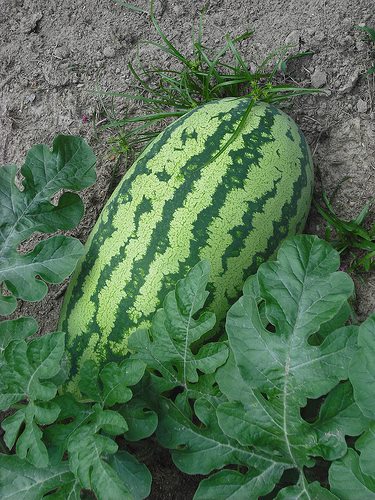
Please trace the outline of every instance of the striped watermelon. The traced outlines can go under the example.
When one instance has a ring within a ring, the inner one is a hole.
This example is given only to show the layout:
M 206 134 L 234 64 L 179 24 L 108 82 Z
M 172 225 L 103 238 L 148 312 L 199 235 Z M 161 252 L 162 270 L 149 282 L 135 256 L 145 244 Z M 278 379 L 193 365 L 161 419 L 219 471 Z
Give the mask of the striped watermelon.
M 86 244 L 86 255 L 79 263 L 66 294 L 59 327 L 67 333 L 67 345 L 72 373 L 71 390 L 76 390 L 77 374 L 84 360 L 93 359 L 100 364 L 108 360 L 117 360 L 126 354 L 128 337 L 137 328 L 147 326 L 166 294 L 187 271 L 201 259 L 208 259 L 212 267 L 209 306 L 221 320 L 230 305 L 240 293 L 244 280 L 256 271 L 258 265 L 272 255 L 283 238 L 302 230 L 309 210 L 312 195 L 313 171 L 311 155 L 303 135 L 293 120 L 279 109 L 264 103 L 256 104 L 247 115 L 250 102 L 248 98 L 236 99 L 231 98 L 208 103 L 190 112 L 166 128 L 147 148 L 127 173 L 106 205 Z

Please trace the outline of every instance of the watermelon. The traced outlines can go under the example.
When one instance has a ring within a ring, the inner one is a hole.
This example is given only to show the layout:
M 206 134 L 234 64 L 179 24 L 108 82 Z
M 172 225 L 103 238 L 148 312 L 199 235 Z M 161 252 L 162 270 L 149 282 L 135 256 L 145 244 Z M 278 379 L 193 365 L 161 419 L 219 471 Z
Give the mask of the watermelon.
M 76 391 L 79 369 L 85 360 L 92 359 L 100 365 L 108 361 L 121 359 L 127 352 L 128 337 L 137 329 L 147 327 L 166 294 L 200 259 L 208 259 L 211 265 L 211 280 L 209 287 L 208 309 L 215 312 L 219 321 L 224 318 L 227 310 L 240 294 L 244 280 L 255 272 L 260 263 L 272 256 L 283 239 L 303 229 L 311 202 L 313 183 L 313 168 L 311 155 L 305 139 L 295 122 L 284 112 L 266 103 L 251 106 L 248 98 L 230 98 L 210 102 L 191 111 L 170 125 L 151 143 L 128 171 L 105 206 L 86 244 L 86 251 L 72 278 L 65 297 L 59 327 L 67 333 L 67 347 L 71 371 L 70 390 Z

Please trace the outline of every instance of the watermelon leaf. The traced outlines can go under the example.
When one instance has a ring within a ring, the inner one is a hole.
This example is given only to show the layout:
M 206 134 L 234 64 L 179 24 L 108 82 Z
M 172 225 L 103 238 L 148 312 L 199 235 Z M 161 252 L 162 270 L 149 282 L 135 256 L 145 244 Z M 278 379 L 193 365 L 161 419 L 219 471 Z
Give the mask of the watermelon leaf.
M 349 449 L 346 455 L 340 460 L 334 462 L 329 469 L 329 480 L 331 487 L 331 492 L 335 494 L 341 500 L 351 500 L 355 498 L 371 499 L 375 499 L 375 478 L 367 475 L 361 470 L 360 463 L 360 459 L 358 455 L 353 449 Z M 375 456 L 373 455 L 371 460 L 375 460 Z
M 2 363 L 1 357 L 5 349 L 11 341 L 16 340 L 22 340 L 35 334 L 38 328 L 37 323 L 34 318 L 30 317 L 21 317 L 14 320 L 6 320 L 0 322 L 0 367 Z
M 354 399 L 352 385 L 347 381 L 336 386 L 326 397 L 320 409 L 319 417 L 315 423 L 320 432 L 328 432 L 334 427 L 338 436 L 341 433 L 343 441 L 345 436 L 358 436 L 368 428 L 370 420 L 364 416 Z
M 156 312 L 149 331 L 143 330 L 136 331 L 129 339 L 129 349 L 134 352 L 133 359 L 139 359 L 145 362 L 149 368 L 156 370 L 160 375 L 153 373 L 152 378 L 152 384 L 161 392 L 177 387 L 187 389 L 192 384 L 197 383 L 199 378 L 198 371 L 205 374 L 211 374 L 224 363 L 228 355 L 228 348 L 223 342 L 208 343 L 202 346 L 196 354 L 191 350 L 195 343 L 215 326 L 215 315 L 210 312 L 198 313 L 203 307 L 208 295 L 206 289 L 210 269 L 207 261 L 202 261 L 190 270 L 186 277 L 177 283 L 175 290 L 168 293 L 163 303 L 163 307 Z
M 69 474 L 58 481 L 59 489 L 51 496 L 56 499 L 71 498 L 80 498 L 81 488 L 93 491 L 99 500 L 104 500 L 108 498 L 121 499 L 145 498 L 150 494 L 151 476 L 147 468 L 126 452 L 118 451 L 118 446 L 111 436 L 121 435 L 128 430 L 127 423 L 121 414 L 114 410 L 104 409 L 100 404 L 78 403 L 70 393 L 56 398 L 53 403 L 58 407 L 58 419 L 53 423 L 45 421 L 47 426 L 44 430 L 43 439 L 40 432 L 38 444 L 44 447 L 50 458 L 50 464 L 39 461 L 37 469 L 26 460 L 30 460 L 29 454 L 24 461 L 14 455 L 11 469 L 12 473 L 0 474 L 0 492 L 4 488 L 4 494 L 15 493 L 14 500 L 19 491 L 10 481 L 27 484 L 27 494 L 32 498 L 42 498 L 44 494 L 56 489 L 57 485 L 51 481 L 47 471 L 57 471 L 61 469 Z M 41 478 L 38 490 L 34 484 L 33 475 Z M 13 422 L 9 421 L 6 432 L 10 433 Z M 2 459 L 5 455 L 0 455 L 0 473 L 2 473 Z M 11 435 L 16 436 L 17 428 Z M 18 439 L 17 444 L 22 440 L 22 435 Z M 35 470 L 41 471 L 38 476 Z M 43 484 L 44 476 L 47 484 Z M 63 460 L 66 454 L 68 460 Z M 36 496 L 32 497 L 34 490 Z
M 128 425 L 128 430 L 124 433 L 124 437 L 129 441 L 138 441 L 150 436 L 155 432 L 158 422 L 158 418 L 156 413 L 150 409 L 148 404 L 142 399 L 136 397 L 118 408 L 118 412 L 124 417 Z
M 98 409 L 97 416 L 98 421 L 89 425 L 83 425 L 73 432 L 68 442 L 69 465 L 71 470 L 80 481 L 81 486 L 86 489 L 93 490 L 96 494 L 98 498 L 130 498 L 129 493 L 127 489 L 115 472 L 103 458 L 102 455 L 109 455 L 117 452 L 118 446 L 112 439 L 102 434 L 95 432 L 101 428 L 100 420 L 104 417 Z M 127 429 L 125 422 L 123 418 L 123 432 Z
M 253 470 L 243 474 L 237 471 L 231 470 L 224 470 L 214 474 L 201 482 L 194 496 L 194 500 L 202 500 L 210 498 L 225 498 L 242 499 L 249 498 L 249 492 L 251 492 L 251 498 L 258 498 L 268 493 L 270 490 L 269 484 L 276 483 L 280 478 L 280 469 L 273 467 L 264 471 L 260 474 Z
M 109 465 L 114 469 L 125 485 L 131 495 L 131 498 L 138 499 L 142 499 L 149 496 L 151 488 L 151 474 L 145 465 L 139 463 L 137 459 L 126 451 L 119 451 L 115 454 L 110 456 L 108 460 Z
M 12 449 L 17 439 L 16 452 L 18 457 L 26 460 L 37 467 L 47 467 L 49 463 L 48 451 L 42 440 L 42 432 L 39 426 L 49 425 L 55 421 L 60 411 L 59 406 L 52 402 L 43 403 L 31 403 L 5 419 L 2 423 L 2 427 L 5 432 L 4 436 L 4 440 L 8 448 Z
M 223 471 L 218 478 L 210 478 L 207 488 L 202 486 L 203 492 L 197 492 L 197 498 L 217 498 L 215 489 L 221 483 L 227 484 L 227 492 L 232 494 L 240 484 L 259 483 L 256 490 L 265 494 L 271 491 L 280 478 L 286 465 L 276 457 L 269 456 L 254 452 L 250 447 L 244 446 L 224 433 L 220 427 L 213 402 L 208 398 L 201 397 L 194 403 L 195 421 L 198 417 L 199 422 L 193 422 L 193 414 L 182 397 L 174 402 L 167 399 L 163 399 L 157 436 L 160 443 L 164 446 L 172 450 L 172 457 L 174 462 L 179 469 L 189 474 L 207 474 L 216 469 L 220 469 L 229 464 L 240 466 L 248 468 L 248 473 L 243 476 L 240 472 L 235 478 L 230 470 Z M 237 498 L 249 498 L 249 494 Z
M 70 471 L 67 463 L 61 463 L 56 466 L 45 468 L 38 468 L 14 455 L 8 455 L 0 454 L 0 497 L 4 500 L 39 500 L 49 493 L 54 492 L 52 495 L 48 495 L 48 499 L 63 499 L 78 500 L 80 488 L 74 476 Z
M 85 423 L 89 421 L 93 418 L 95 411 L 92 406 L 78 402 L 70 393 L 55 397 L 54 401 L 58 406 L 60 410 L 58 420 L 52 425 L 47 427 L 44 431 L 43 437 L 48 449 L 51 463 L 56 464 L 61 461 L 66 450 L 68 441 L 75 430 Z
M 370 476 L 375 480 L 375 421 L 372 421 L 366 432 L 363 433 L 356 442 L 355 445 L 356 449 L 360 452 L 360 456 L 359 461 L 362 472 Z
M 64 353 L 64 334 L 61 332 L 55 332 L 34 339 L 28 343 L 23 340 L 10 342 L 3 352 L 3 364 L 0 368 L 1 369 L 0 390 L 0 409 L 3 410 L 7 409 L 13 404 L 25 399 L 29 401 L 50 401 L 56 395 L 57 387 L 49 380 L 59 372 L 60 368 L 60 362 Z
M 62 413 L 63 417 L 74 416 L 74 420 L 70 419 L 70 424 L 61 423 L 48 429 L 47 438 L 53 445 L 56 437 L 60 442 L 60 452 L 66 449 L 71 470 L 79 480 L 82 487 L 93 491 L 98 499 L 113 498 L 133 498 L 132 493 L 139 492 L 138 498 L 145 498 L 149 493 L 151 477 L 146 467 L 140 464 L 126 452 L 118 452 L 118 444 L 110 437 L 122 434 L 128 430 L 127 422 L 121 414 L 114 410 L 105 409 L 98 403 L 93 404 L 89 413 L 87 403 L 76 403 L 73 411 L 69 409 L 71 396 L 65 396 L 60 401 L 64 407 Z
M 37 467 L 46 467 L 49 463 L 48 451 L 42 440 L 42 432 L 41 427 L 53 423 L 58 417 L 60 409 L 56 403 L 52 401 L 56 394 L 57 386 L 50 380 L 60 372 L 60 364 L 64 351 L 64 334 L 60 332 L 54 332 L 27 342 L 23 340 L 14 340 L 8 343 L 0 357 L 0 409 L 5 410 L 19 402 L 17 411 L 4 419 L 1 425 L 5 433 L 4 440 L 7 447 L 11 450 L 16 443 L 16 453 L 20 459 L 25 459 L 31 464 Z M 18 318 L 20 319 L 0 323 L 0 333 L 2 328 L 5 333 L 16 331 L 19 339 L 27 337 L 35 332 L 37 324 L 30 318 Z M 3 336 L 3 341 L 8 342 L 10 337 Z
M 0 293 L 0 315 L 12 314 L 16 307 L 18 298 L 31 301 L 41 300 L 47 292 L 47 283 L 60 283 L 71 273 L 83 251 L 82 245 L 78 240 L 60 235 L 39 242 L 32 251 L 25 254 L 18 251 L 19 245 L 30 237 L 34 232 L 51 233 L 57 230 L 65 230 L 74 228 L 80 220 L 84 211 L 83 203 L 79 195 L 68 191 L 61 195 L 57 204 L 51 203 L 51 199 L 62 189 L 77 191 L 90 186 L 95 180 L 95 157 L 90 147 L 79 137 L 61 135 L 56 137 L 51 150 L 45 145 L 36 145 L 29 150 L 25 163 L 21 168 L 22 182 L 22 191 L 16 186 L 17 166 L 10 165 L 0 168 L 0 285 L 6 286 L 7 294 Z
M 133 394 L 129 387 L 138 384 L 144 373 L 145 365 L 141 360 L 126 359 L 120 363 L 109 363 L 100 370 L 90 360 L 83 365 L 80 389 L 87 401 L 79 403 L 72 394 L 57 395 L 56 380 L 63 381 L 62 370 L 64 347 L 64 333 L 57 332 L 28 340 L 37 331 L 37 324 L 31 317 L 0 322 L 0 408 L 13 410 L 2 422 L 5 446 L 16 454 L 10 458 L 0 454 L 0 490 L 3 498 L 42 498 L 46 495 L 55 499 L 80 498 L 81 489 L 92 490 L 99 500 L 110 498 L 119 499 L 145 498 L 150 492 L 151 477 L 146 467 L 140 464 L 126 452 L 119 452 L 114 438 L 130 430 L 125 418 L 117 409 L 125 409 Z M 144 403 L 132 412 L 133 438 L 147 437 L 156 429 L 157 417 Z M 141 431 L 142 419 L 147 412 L 149 423 Z M 53 470 L 58 478 L 57 484 L 48 471 Z M 16 333 L 16 340 L 12 339 L 12 333 Z
M 276 497 L 276 500 L 290 500 L 294 499 L 303 500 L 340 500 L 340 498 L 335 495 L 327 489 L 323 487 L 316 481 L 309 483 L 305 480 L 301 481 L 297 485 L 284 488 L 280 491 Z
M 133 394 L 129 387 L 137 384 L 143 376 L 146 366 L 143 361 L 135 359 L 126 359 L 119 364 L 113 362 L 106 364 L 100 371 L 94 361 L 88 359 L 83 365 L 80 374 L 79 388 L 85 399 L 100 403 L 105 407 L 109 407 L 119 403 L 125 403 L 131 399 Z
M 145 369 L 145 364 L 138 360 L 127 359 L 120 363 L 109 363 L 99 370 L 95 363 L 89 360 L 84 363 L 81 374 L 80 389 L 86 402 L 78 402 L 69 392 L 55 399 L 60 411 L 57 421 L 45 430 L 45 437 L 53 464 L 60 461 L 67 452 L 70 469 L 78 479 L 82 488 L 93 491 L 98 499 L 113 498 L 132 498 L 134 492 L 140 495 L 135 498 L 144 498 L 149 494 L 150 484 L 150 475 L 146 467 L 140 464 L 126 453 L 118 452 L 118 446 L 112 437 L 126 433 L 129 429 L 127 421 L 118 409 L 124 409 L 132 397 L 132 391 L 127 387 L 137 384 L 142 377 Z M 148 426 L 148 432 L 144 428 L 142 437 L 148 437 L 155 429 L 157 422 L 156 414 L 150 411 L 155 421 L 154 427 Z M 115 409 L 108 409 L 114 405 Z M 121 402 L 121 407 L 116 407 Z
M 355 400 L 364 415 L 375 421 L 375 330 L 375 313 L 359 326 L 358 342 L 359 348 L 353 357 L 349 370 L 349 377 L 353 387 Z
M 162 445 L 172 450 L 173 461 L 181 470 L 190 474 L 206 474 L 230 465 L 201 482 L 194 499 L 224 496 L 239 499 L 267 495 L 276 487 L 277 498 L 342 498 L 334 490 L 330 491 L 317 482 L 310 482 L 309 469 L 315 466 L 317 458 L 339 463 L 348 452 L 345 436 L 368 436 L 358 442 L 368 465 L 371 461 L 374 440 L 369 431 L 370 420 L 362 414 L 348 378 L 350 362 L 357 351 L 358 326 L 346 324 L 350 314 L 349 300 L 353 293 L 353 284 L 348 275 L 339 271 L 339 254 L 327 243 L 313 236 L 304 235 L 289 239 L 281 245 L 276 261 L 261 264 L 256 275 L 245 284 L 243 296 L 228 311 L 226 324 L 230 353 L 226 363 L 218 366 L 214 374 L 197 372 L 198 380 L 193 383 L 188 378 L 184 388 L 176 360 L 165 369 L 166 362 L 156 363 L 151 346 L 138 352 L 137 356 L 145 353 L 148 357 L 145 361 L 168 381 L 165 387 L 181 387 L 178 395 L 169 394 L 162 399 L 157 437 Z M 283 473 L 289 470 L 297 471 L 298 477 L 294 484 L 278 484 Z M 153 329 L 147 341 L 153 343 Z M 171 322 L 153 322 L 170 326 Z
M 321 344 L 311 345 L 308 340 L 318 332 L 322 326 L 336 317 L 353 292 L 353 284 L 348 275 L 337 271 L 339 264 L 339 255 L 331 246 L 313 236 L 302 236 L 288 240 L 280 248 L 276 261 L 261 265 L 257 273 L 260 294 L 265 303 L 265 312 L 270 328 L 265 328 L 260 318 L 257 301 L 247 287 L 244 294 L 228 312 L 226 327 L 236 367 L 247 388 L 239 396 L 234 377 L 230 378 L 220 385 L 225 375 L 218 378 L 219 385 L 230 401 L 218 407 L 219 422 L 224 432 L 244 445 L 278 456 L 292 468 L 299 470 L 303 479 L 303 467 L 314 465 L 313 456 L 321 456 L 328 460 L 338 459 L 346 453 L 346 445 L 343 434 L 338 433 L 335 419 L 323 419 L 312 424 L 302 418 L 301 411 L 310 399 L 316 399 L 330 392 L 342 380 L 347 379 L 350 360 L 356 350 L 357 326 L 343 326 L 327 333 Z M 331 395 L 331 406 L 325 408 L 325 413 L 339 414 L 340 409 Z

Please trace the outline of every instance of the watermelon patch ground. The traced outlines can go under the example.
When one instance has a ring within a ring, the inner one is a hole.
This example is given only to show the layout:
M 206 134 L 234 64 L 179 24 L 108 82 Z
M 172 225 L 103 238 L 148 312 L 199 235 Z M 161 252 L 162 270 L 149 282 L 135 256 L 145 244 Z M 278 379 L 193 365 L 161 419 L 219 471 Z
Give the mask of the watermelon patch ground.
M 334 204 L 340 217 L 353 218 L 375 192 L 375 86 L 373 78 L 366 78 L 365 71 L 374 63 L 375 55 L 365 37 L 352 27 L 363 24 L 375 27 L 375 14 L 373 0 L 347 0 L 339 2 L 266 0 L 259 2 L 221 0 L 197 1 L 156 0 L 156 16 L 167 35 L 179 48 L 186 48 L 190 42 L 192 24 L 198 22 L 200 9 L 206 4 L 204 39 L 209 47 L 221 44 L 226 33 L 235 36 L 247 30 L 256 30 L 253 39 L 242 44 L 242 52 L 249 62 L 260 61 L 272 50 L 286 43 L 294 44 L 297 50 L 315 52 L 312 56 L 294 61 L 290 66 L 290 74 L 297 81 L 327 89 L 327 96 L 310 96 L 297 99 L 285 109 L 300 126 L 310 143 L 316 168 L 320 173 L 316 185 L 316 195 L 318 199 L 324 189 L 330 195 L 344 177 L 351 176 L 338 192 Z M 156 40 L 156 34 L 144 16 L 125 9 L 108 0 L 3 0 L 0 20 L 0 164 L 20 163 L 28 149 L 35 143 L 50 143 L 57 133 L 81 134 L 91 144 L 98 158 L 98 182 L 84 193 L 86 214 L 81 224 L 72 234 L 85 241 L 102 207 L 121 177 L 123 166 L 116 163 L 106 141 L 109 134 L 99 134 L 95 125 L 99 107 L 97 97 L 91 92 L 99 87 L 105 90 L 127 91 L 131 80 L 127 62 L 134 59 L 140 39 Z M 200 479 L 183 476 L 172 464 L 167 453 L 146 444 L 136 451 L 152 469 L 153 481 L 152 499 L 191 499 Z M 20 304 L 18 313 L 34 315 L 41 326 L 40 334 L 53 330 L 56 326 L 66 284 L 51 287 L 48 296 L 39 304 Z M 360 319 L 364 319 L 375 307 L 375 272 L 355 278 L 357 295 L 356 308 Z M 143 60 L 160 67 L 169 67 L 165 56 L 150 45 L 139 49 Z M 323 234 L 323 221 L 312 209 L 306 231 Z M 116 102 L 122 113 L 138 114 L 138 105 Z M 26 245 L 31 249 L 42 236 L 37 235 Z M 135 1 L 138 6 L 146 7 L 147 0 Z

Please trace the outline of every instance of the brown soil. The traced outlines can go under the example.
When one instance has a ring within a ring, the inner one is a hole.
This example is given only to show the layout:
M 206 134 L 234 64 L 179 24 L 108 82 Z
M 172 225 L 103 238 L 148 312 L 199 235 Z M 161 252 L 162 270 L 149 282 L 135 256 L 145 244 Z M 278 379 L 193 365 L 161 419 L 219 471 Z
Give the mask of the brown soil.
M 84 242 L 102 207 L 119 178 L 106 136 L 94 127 L 100 108 L 97 96 L 91 92 L 96 89 L 128 91 L 131 78 L 126 63 L 134 59 L 141 40 L 157 38 L 146 17 L 119 6 L 107 0 L 2 0 L 0 11 L 0 164 L 22 163 L 27 150 L 35 143 L 51 144 L 53 137 L 59 133 L 83 135 L 92 146 L 97 156 L 98 182 L 85 192 L 86 214 L 82 223 L 73 233 Z M 294 62 L 291 74 L 296 81 L 321 85 L 328 91 L 326 96 L 312 96 L 296 100 L 287 110 L 303 130 L 312 148 L 317 173 L 316 193 L 318 198 L 323 188 L 331 194 L 344 176 L 352 177 L 340 189 L 335 203 L 338 213 L 349 218 L 356 215 L 364 203 L 375 195 L 375 108 L 374 81 L 365 76 L 365 71 L 375 59 L 370 46 L 353 26 L 363 23 L 375 27 L 375 13 L 373 0 L 305 0 L 264 0 L 260 2 L 241 0 L 234 2 L 228 0 L 186 1 L 162 0 L 156 3 L 156 13 L 162 27 L 175 44 L 183 50 L 190 45 L 192 23 L 197 24 L 200 10 L 206 4 L 205 35 L 208 46 L 222 45 L 225 34 L 238 35 L 247 30 L 256 30 L 252 42 L 243 44 L 243 52 L 249 62 L 259 61 L 272 50 L 286 43 L 295 43 L 298 50 L 313 50 L 315 55 Z M 153 473 L 154 477 L 153 499 L 191 499 L 197 483 L 177 473 L 164 453 Z M 41 324 L 41 333 L 55 329 L 64 288 L 53 286 L 44 301 L 35 305 L 21 304 L 18 313 L 33 314 Z M 356 309 L 362 319 L 375 309 L 375 272 L 355 278 L 357 289 Z M 149 46 L 141 46 L 140 51 L 143 59 L 153 64 L 168 65 L 165 56 Z M 313 209 L 307 228 L 309 232 L 321 232 L 323 225 Z M 116 105 L 122 114 L 137 112 L 137 108 L 119 100 Z M 145 9 L 147 0 L 134 2 Z

